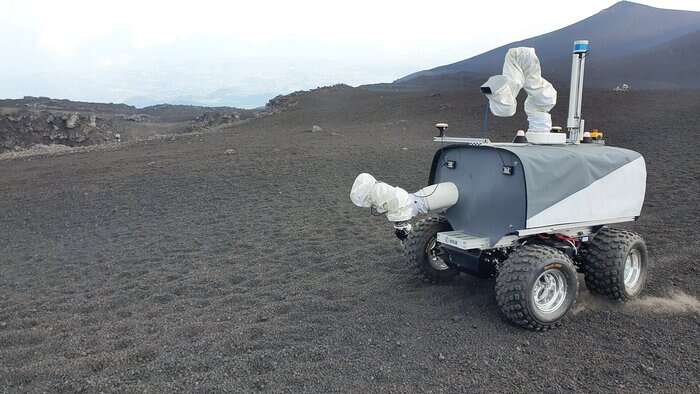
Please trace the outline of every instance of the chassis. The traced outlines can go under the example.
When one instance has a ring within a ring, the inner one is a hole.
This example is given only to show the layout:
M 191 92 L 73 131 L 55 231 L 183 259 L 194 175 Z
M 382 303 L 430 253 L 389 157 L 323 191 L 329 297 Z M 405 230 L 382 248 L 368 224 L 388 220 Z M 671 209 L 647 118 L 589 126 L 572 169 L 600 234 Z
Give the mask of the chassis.
M 505 318 L 516 325 L 535 330 L 545 330 L 559 324 L 575 304 L 579 284 L 578 273 L 583 273 L 586 285 L 590 291 L 616 301 L 626 301 L 637 297 L 643 289 L 648 278 L 647 249 L 641 236 L 632 232 L 611 228 L 601 224 L 579 225 L 573 228 L 553 228 L 548 232 L 527 233 L 504 237 L 491 247 L 487 247 L 487 242 L 477 237 L 469 236 L 460 231 L 454 231 L 446 218 L 437 216 L 419 220 L 403 241 L 404 251 L 407 260 L 418 268 L 426 281 L 433 283 L 449 281 L 460 273 L 468 273 L 482 278 L 495 277 L 495 287 L 497 302 Z

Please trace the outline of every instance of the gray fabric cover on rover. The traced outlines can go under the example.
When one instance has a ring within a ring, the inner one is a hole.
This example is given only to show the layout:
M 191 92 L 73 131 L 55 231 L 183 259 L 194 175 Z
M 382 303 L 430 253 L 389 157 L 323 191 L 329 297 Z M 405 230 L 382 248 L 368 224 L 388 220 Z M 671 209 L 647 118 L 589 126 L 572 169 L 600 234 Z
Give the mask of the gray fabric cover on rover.
M 527 188 L 527 216 L 531 217 L 564 198 L 588 186 L 597 180 L 640 157 L 639 153 L 630 150 L 596 144 L 566 145 L 541 145 L 519 146 L 519 144 L 499 145 L 500 149 L 508 150 L 517 156 L 524 169 Z
M 487 236 L 494 243 L 504 236 L 518 230 L 543 226 L 565 224 L 621 217 L 638 216 L 644 196 L 646 173 L 643 159 L 639 153 L 625 149 L 595 144 L 561 145 L 488 144 L 479 146 L 457 144 L 444 147 L 435 154 L 431 171 L 430 184 L 449 181 L 455 183 L 459 191 L 459 201 L 445 213 L 454 230 L 461 230 L 469 234 Z M 512 167 L 512 173 L 506 174 L 504 167 Z M 447 165 L 448 160 L 454 162 L 454 169 Z

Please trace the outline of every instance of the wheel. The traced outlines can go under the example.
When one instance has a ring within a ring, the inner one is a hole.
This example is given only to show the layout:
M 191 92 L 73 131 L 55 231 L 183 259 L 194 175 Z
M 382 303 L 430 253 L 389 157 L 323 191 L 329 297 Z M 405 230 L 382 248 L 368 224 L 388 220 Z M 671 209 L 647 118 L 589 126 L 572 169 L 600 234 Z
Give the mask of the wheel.
M 602 295 L 617 301 L 627 301 L 637 297 L 645 287 L 648 277 L 647 247 L 642 237 L 638 234 L 628 231 L 610 228 L 603 228 L 590 242 L 584 261 L 584 270 L 586 286 L 591 292 Z
M 446 257 L 440 255 L 437 246 L 437 232 L 452 231 L 450 224 L 443 218 L 431 217 L 418 221 L 415 225 L 404 242 L 404 254 L 410 265 L 417 267 L 419 271 L 427 282 L 434 283 L 439 283 L 449 281 L 459 274 L 459 271 L 447 264 Z
M 509 256 L 502 264 L 496 282 L 496 298 L 502 312 L 509 321 L 516 325 L 534 330 L 546 330 L 558 324 L 575 303 L 578 290 L 578 282 L 576 270 L 572 260 L 562 252 L 552 247 L 534 244 L 520 247 Z

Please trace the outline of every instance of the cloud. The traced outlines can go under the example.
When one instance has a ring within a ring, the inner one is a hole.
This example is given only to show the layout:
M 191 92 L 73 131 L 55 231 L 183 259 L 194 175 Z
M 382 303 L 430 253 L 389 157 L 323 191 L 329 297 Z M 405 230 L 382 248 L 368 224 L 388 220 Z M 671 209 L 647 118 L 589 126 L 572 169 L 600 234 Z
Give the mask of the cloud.
M 414 71 L 458 61 L 511 41 L 553 30 L 586 17 L 610 5 L 613 0 L 569 1 L 544 0 L 535 3 L 516 1 L 483 2 L 447 1 L 430 2 L 410 0 L 400 1 L 357 0 L 353 2 L 268 0 L 264 2 L 144 0 L 96 1 L 79 0 L 49 1 L 27 0 L 9 0 L 0 14 L 0 35 L 13 38 L 0 41 L 0 53 L 13 54 L 0 64 L 0 97 L 35 94 L 65 97 L 69 94 L 86 95 L 76 98 L 118 101 L 125 97 L 111 96 L 104 92 L 138 92 L 166 98 L 174 86 L 188 94 L 206 94 L 219 88 L 240 88 L 248 94 L 276 89 L 298 89 L 338 82 L 357 84 L 389 81 Z M 700 8 L 696 0 L 657 1 L 649 2 L 680 8 Z

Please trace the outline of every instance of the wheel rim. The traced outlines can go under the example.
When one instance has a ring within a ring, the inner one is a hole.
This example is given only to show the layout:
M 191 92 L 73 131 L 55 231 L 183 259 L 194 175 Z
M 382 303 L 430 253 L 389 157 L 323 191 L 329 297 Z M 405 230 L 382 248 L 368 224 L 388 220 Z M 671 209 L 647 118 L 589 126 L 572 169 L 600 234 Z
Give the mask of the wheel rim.
M 428 243 L 426 249 L 426 255 L 428 259 L 430 266 L 434 269 L 440 271 L 444 271 L 449 269 L 449 266 L 445 262 L 438 254 L 437 241 L 435 236 Z
M 629 291 L 635 290 L 639 283 L 641 276 L 641 255 L 637 249 L 633 249 L 627 256 L 625 261 L 624 272 L 624 282 L 625 288 Z
M 565 275 L 559 270 L 555 269 L 548 269 L 538 276 L 534 284 L 532 292 L 532 296 L 535 307 L 542 312 L 549 313 L 556 311 L 563 305 L 566 299 L 568 286 Z

